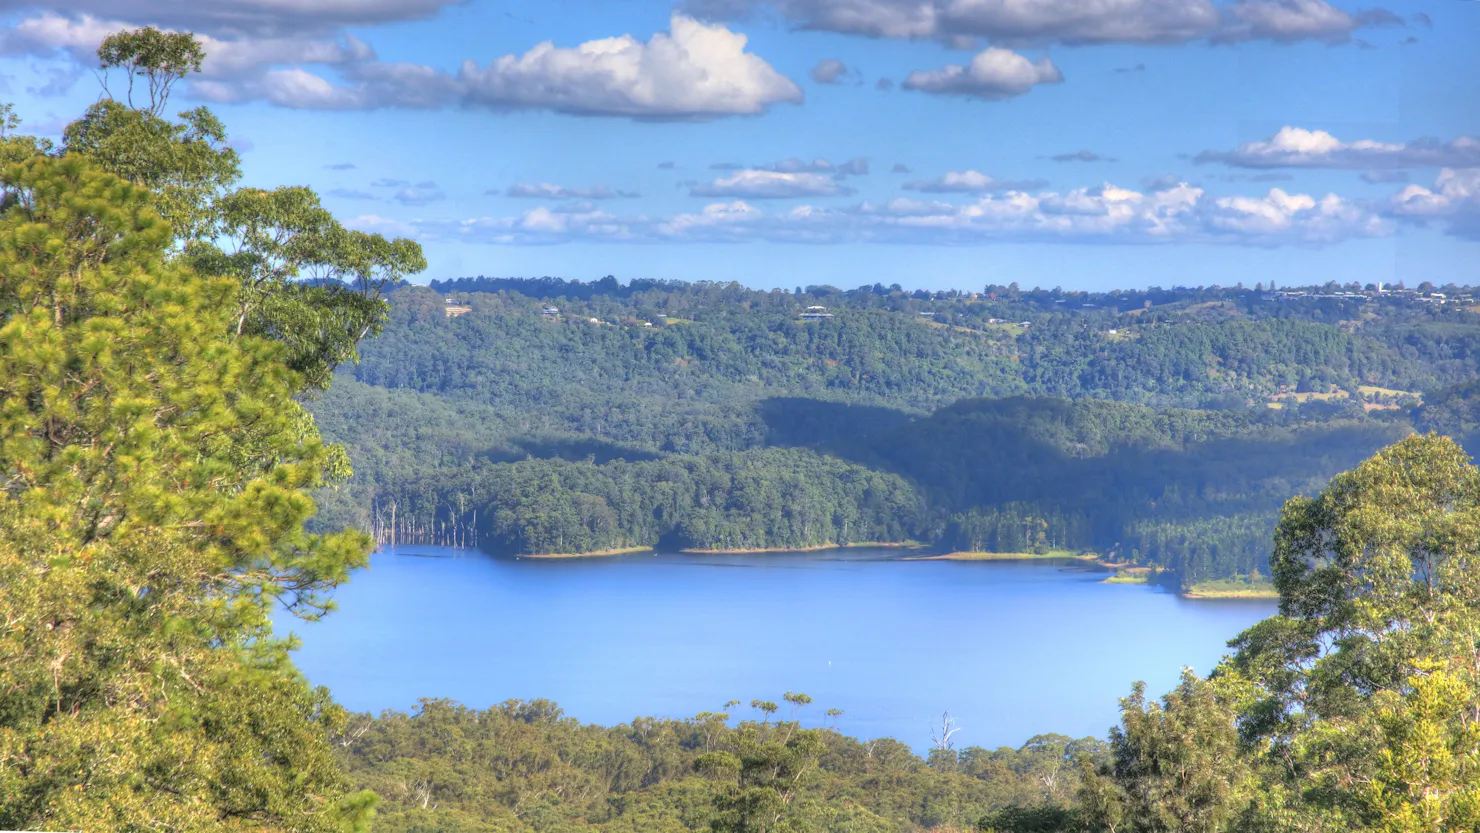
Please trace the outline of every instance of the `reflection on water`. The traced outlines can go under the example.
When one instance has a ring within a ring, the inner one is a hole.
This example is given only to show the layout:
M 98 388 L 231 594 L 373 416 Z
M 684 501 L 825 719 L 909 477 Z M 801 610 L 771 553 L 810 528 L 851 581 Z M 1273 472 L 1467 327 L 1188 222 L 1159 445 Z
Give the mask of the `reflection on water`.
M 788 690 L 810 693 L 813 723 L 830 707 L 845 710 L 839 729 L 863 737 L 893 736 L 919 748 L 929 742 L 929 728 L 946 709 L 959 721 L 961 745 L 1016 745 L 1037 732 L 1102 735 L 1117 719 L 1117 701 L 1137 678 L 1159 693 L 1174 684 L 1182 665 L 1206 672 L 1224 654 L 1226 640 L 1275 610 L 1269 601 L 1189 601 L 1145 585 L 1102 585 L 1105 574 L 1077 563 L 910 561 L 895 549 L 858 549 L 759 555 L 640 554 L 622 557 L 548 560 L 506 559 L 420 546 L 376 553 L 371 568 L 338 592 L 340 610 L 318 623 L 282 622 L 304 639 L 297 660 L 312 682 L 329 686 L 338 700 L 354 710 L 410 709 L 421 697 L 447 697 L 479 708 L 510 698 L 549 698 L 583 721 L 613 724 L 641 715 L 685 716 L 719 708 L 729 699 L 778 699 Z

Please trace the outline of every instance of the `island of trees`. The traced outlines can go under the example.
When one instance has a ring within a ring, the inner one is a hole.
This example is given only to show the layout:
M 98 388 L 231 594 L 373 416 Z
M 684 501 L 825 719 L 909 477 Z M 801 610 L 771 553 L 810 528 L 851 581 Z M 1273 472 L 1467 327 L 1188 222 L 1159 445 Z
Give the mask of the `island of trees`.
M 0 189 L 0 828 L 99 831 L 908 831 L 1265 833 L 1471 831 L 1480 825 L 1480 471 L 1453 438 L 1472 430 L 1468 311 L 1406 295 L 1390 300 L 1346 291 L 1232 300 L 1217 294 L 1125 311 L 1097 300 L 1087 314 L 1046 308 L 1013 333 L 943 314 L 925 323 L 904 292 L 802 292 L 838 312 L 808 324 L 737 287 L 622 286 L 566 292 L 550 316 L 522 292 L 469 293 L 457 318 L 425 288 L 384 293 L 424 266 L 417 244 L 344 229 L 306 188 L 241 189 L 223 127 L 204 109 L 164 118 L 170 85 L 201 64 L 193 38 L 148 29 L 112 35 L 99 51 L 103 69 L 143 76 L 144 101 L 99 100 L 56 147 L 19 133 L 7 110 Z M 411 714 L 351 715 L 298 674 L 268 615 L 332 616 L 327 593 L 367 562 L 386 498 L 408 515 L 411 535 L 459 535 L 465 505 L 485 507 L 468 540 L 545 547 L 550 534 L 576 534 L 572 548 L 664 538 L 723 546 L 916 536 L 957 546 L 1038 548 L 1111 540 L 1122 555 L 1192 577 L 1264 570 L 1279 594 L 1279 613 L 1242 633 L 1218 668 L 1155 699 L 1133 684 L 1107 740 L 1035 736 L 1016 749 L 955 748 L 948 715 L 926 757 L 893 740 L 851 740 L 835 730 L 837 714 L 798 691 L 680 719 L 638 719 L 615 728 L 579 724 L 547 701 L 509 702 L 483 711 L 428 699 Z M 660 327 L 603 318 L 600 309 L 648 311 L 642 292 L 709 298 L 706 309 L 669 307 Z M 315 422 L 362 431 L 348 447 L 325 443 Z M 999 301 L 1013 314 L 1042 300 L 1022 293 Z M 1337 306 L 1372 303 L 1356 327 Z M 567 515 L 543 528 L 528 505 Z M 618 372 L 626 399 L 594 380 Z M 308 531 L 359 514 L 365 525 Z

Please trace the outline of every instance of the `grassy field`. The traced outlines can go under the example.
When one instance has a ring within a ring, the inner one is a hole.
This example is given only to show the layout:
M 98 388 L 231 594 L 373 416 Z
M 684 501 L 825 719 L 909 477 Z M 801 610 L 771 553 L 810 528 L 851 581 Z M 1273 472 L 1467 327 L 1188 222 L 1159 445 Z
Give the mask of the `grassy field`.
M 1263 580 L 1257 581 L 1241 578 L 1201 582 L 1193 585 L 1183 594 L 1189 598 L 1207 599 L 1228 598 L 1278 598 L 1278 594 L 1273 584 Z
M 1376 395 L 1389 396 L 1398 398 L 1409 397 L 1417 399 L 1421 398 L 1421 395 L 1415 392 L 1390 389 L 1369 385 L 1362 385 L 1357 388 L 1362 393 L 1369 396 Z

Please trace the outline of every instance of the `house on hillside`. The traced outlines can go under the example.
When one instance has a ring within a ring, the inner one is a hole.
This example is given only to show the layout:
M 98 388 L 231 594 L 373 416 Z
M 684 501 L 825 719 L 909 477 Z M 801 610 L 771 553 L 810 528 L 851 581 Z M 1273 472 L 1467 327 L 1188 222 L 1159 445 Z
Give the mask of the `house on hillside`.
M 808 307 L 801 313 L 800 317 L 802 320 L 817 321 L 828 319 L 834 317 L 825 306 L 814 305 Z
M 560 310 L 556 307 L 549 305 L 542 306 L 541 314 L 548 318 L 557 318 L 560 314 Z
M 455 318 L 473 311 L 471 307 L 457 302 L 450 298 L 445 301 L 445 316 L 449 319 Z

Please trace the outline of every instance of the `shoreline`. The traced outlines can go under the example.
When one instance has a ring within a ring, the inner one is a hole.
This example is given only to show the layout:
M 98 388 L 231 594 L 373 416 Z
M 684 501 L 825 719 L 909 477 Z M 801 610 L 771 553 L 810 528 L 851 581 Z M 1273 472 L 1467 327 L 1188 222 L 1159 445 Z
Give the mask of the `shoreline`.
M 1096 554 L 1060 550 L 1047 553 L 1009 553 L 974 551 L 960 551 L 923 555 L 909 555 L 898 560 L 907 561 L 1076 561 L 1100 567 L 1112 573 L 1101 584 L 1151 584 L 1157 570 L 1151 567 L 1131 565 L 1106 559 Z M 1272 585 L 1252 585 L 1234 580 L 1220 580 L 1199 584 L 1173 593 L 1183 598 L 1194 600 L 1274 600 L 1280 597 Z M 704 555 L 735 555 L 809 553 L 835 549 L 871 548 L 909 550 L 928 549 L 927 545 L 917 542 L 858 542 L 846 544 L 828 544 L 802 548 L 786 547 L 739 549 L 705 549 L 687 548 L 675 551 L 681 554 Z M 577 553 L 513 554 L 516 559 L 554 560 L 611 557 L 657 552 L 655 547 L 642 546 Z
M 654 547 L 638 547 L 622 548 L 576 553 L 561 553 L 513 554 L 514 558 L 521 558 L 549 560 L 569 559 L 591 557 L 608 557 L 641 553 L 646 552 L 652 552 Z
M 935 555 L 914 557 L 908 560 L 996 561 L 1063 560 L 1073 560 L 1093 562 L 1102 566 L 1112 566 L 1097 555 L 1086 553 L 1078 553 L 1068 550 L 1058 550 L 1047 553 L 1007 553 L 976 551 L 959 551 Z
M 829 544 L 798 548 L 794 547 L 785 547 L 738 549 L 709 549 L 685 548 L 678 551 L 687 554 L 722 554 L 727 555 L 756 554 L 804 553 L 835 549 L 872 548 L 899 549 L 924 549 L 926 545 L 916 542 L 857 542 L 845 544 Z

